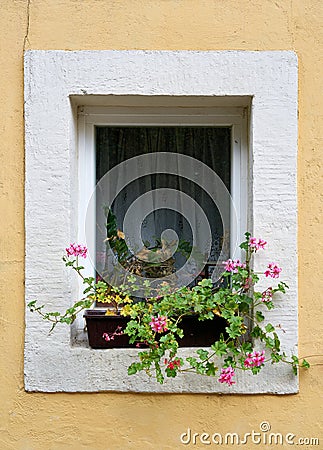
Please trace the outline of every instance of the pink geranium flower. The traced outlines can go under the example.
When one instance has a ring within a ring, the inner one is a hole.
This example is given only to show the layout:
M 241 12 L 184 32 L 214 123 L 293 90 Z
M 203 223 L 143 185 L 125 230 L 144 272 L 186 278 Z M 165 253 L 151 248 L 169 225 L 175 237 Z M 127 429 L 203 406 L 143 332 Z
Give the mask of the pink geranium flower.
M 218 380 L 221 383 L 225 383 L 229 385 L 230 386 L 235 383 L 232 379 L 235 374 L 234 369 L 230 366 L 226 368 L 222 368 L 221 371 L 220 376 Z
M 264 273 L 266 277 L 277 278 L 279 278 L 279 275 L 282 270 L 276 263 L 272 262 L 268 264 L 268 268 L 267 269 Z
M 251 288 L 249 287 L 252 287 L 253 282 L 252 277 L 248 277 L 245 281 L 245 282 L 242 287 L 247 290 Z
M 70 244 L 70 247 L 66 248 L 67 255 L 70 256 L 76 256 L 76 257 L 80 256 L 84 258 L 86 258 L 87 254 L 87 250 L 86 246 L 81 245 L 73 243 L 74 244 Z
M 102 337 L 103 337 L 104 340 L 108 342 L 112 340 L 114 340 L 115 336 L 119 336 L 123 335 L 122 327 L 118 326 L 114 332 L 112 333 L 103 333 Z
M 263 290 L 261 300 L 263 302 L 267 302 L 271 301 L 273 296 L 272 287 L 267 288 L 264 292 Z
M 260 249 L 264 249 L 267 243 L 266 241 L 262 239 L 258 239 L 254 237 L 250 237 L 249 242 L 249 247 L 257 251 Z
M 167 368 L 173 370 L 176 368 L 179 368 L 181 366 L 181 362 L 179 358 L 175 359 L 173 361 L 165 359 L 165 365 L 167 365 Z
M 259 367 L 264 364 L 265 358 L 265 354 L 264 349 L 262 352 L 258 352 L 256 351 L 252 353 L 247 354 L 247 357 L 244 362 L 245 367 L 250 368 L 255 367 Z
M 223 262 L 223 263 L 225 267 L 225 271 L 230 272 L 236 273 L 238 272 L 238 268 L 245 268 L 247 264 L 243 263 L 242 264 L 239 260 L 235 260 L 229 259 L 227 261 Z
M 167 331 L 167 317 L 158 315 L 158 317 L 157 318 L 153 317 L 151 318 L 151 322 L 148 324 L 151 326 L 152 330 L 158 333 L 163 333 L 161 332 Z

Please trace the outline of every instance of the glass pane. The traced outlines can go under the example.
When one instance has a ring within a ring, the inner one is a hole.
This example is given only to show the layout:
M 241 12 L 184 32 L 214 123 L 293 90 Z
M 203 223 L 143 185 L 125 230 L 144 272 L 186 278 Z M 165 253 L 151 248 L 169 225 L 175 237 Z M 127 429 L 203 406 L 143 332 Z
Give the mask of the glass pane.
M 193 181 L 190 171 L 194 171 L 194 160 L 184 176 L 172 173 L 154 173 L 156 168 L 152 167 L 151 173 L 141 176 L 140 163 L 136 166 L 137 174 L 132 181 L 121 189 L 112 203 L 111 212 L 115 218 L 117 230 L 123 231 L 126 214 L 134 203 L 146 193 L 166 188 L 185 194 L 194 201 L 191 208 L 196 209 L 194 224 L 186 216 L 185 211 L 177 211 L 173 208 L 167 208 L 167 201 L 164 208 L 153 209 L 149 214 L 145 216 L 143 207 L 143 215 L 140 227 L 140 233 L 142 241 L 148 250 L 160 249 L 163 245 L 161 241 L 163 231 L 168 229 L 175 230 L 179 240 L 177 251 L 167 260 L 157 268 L 153 265 L 145 271 L 145 276 L 149 278 L 161 277 L 168 273 L 180 269 L 186 262 L 193 245 L 193 235 L 192 226 L 197 228 L 197 235 L 199 230 L 201 213 L 197 208 L 198 204 L 204 212 L 210 228 L 212 238 L 211 246 L 207 259 L 212 262 L 218 260 L 223 242 L 223 222 L 218 208 L 213 199 L 203 188 L 205 180 L 201 179 L 199 184 Z M 124 127 L 97 126 L 96 131 L 96 171 L 97 183 L 112 169 L 121 163 L 132 158 L 151 153 L 166 152 L 186 155 L 205 164 L 218 175 L 230 193 L 231 141 L 231 129 L 227 127 Z M 227 198 L 225 205 L 225 214 L 230 215 L 230 204 Z M 227 236 L 226 243 L 225 256 L 229 258 L 229 237 Z M 102 209 L 102 205 L 97 205 L 98 215 Z M 120 180 L 123 176 L 125 167 L 120 171 Z M 102 243 L 98 243 L 98 248 L 102 248 Z M 192 211 L 187 215 L 191 217 Z

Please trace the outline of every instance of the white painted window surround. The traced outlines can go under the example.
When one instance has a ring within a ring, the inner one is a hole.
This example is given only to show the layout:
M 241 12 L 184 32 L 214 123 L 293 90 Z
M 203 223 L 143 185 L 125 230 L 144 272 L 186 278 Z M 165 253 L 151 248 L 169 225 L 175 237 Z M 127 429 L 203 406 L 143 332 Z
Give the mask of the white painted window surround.
M 25 217 L 26 237 L 26 303 L 35 298 L 44 304 L 48 310 L 65 310 L 78 296 L 78 281 L 65 267 L 61 259 L 66 244 L 76 240 L 80 233 L 79 217 L 83 184 L 79 171 L 79 148 L 86 148 L 86 142 L 78 142 L 77 125 L 77 106 L 185 108 L 243 107 L 248 109 L 249 179 L 248 207 L 252 217 L 250 226 L 254 234 L 269 241 L 268 251 L 263 253 L 257 263 L 262 265 L 271 260 L 278 261 L 283 268 L 282 277 L 290 287 L 288 294 L 277 301 L 278 307 L 267 315 L 273 324 L 281 324 L 286 332 L 281 335 L 282 347 L 288 354 L 297 352 L 297 202 L 296 179 L 297 143 L 297 58 L 293 52 L 285 51 L 251 52 L 237 51 L 79 51 L 71 52 L 34 50 L 25 53 L 25 133 L 26 159 Z M 110 391 L 219 393 L 294 393 L 298 391 L 298 378 L 293 376 L 288 365 L 267 366 L 258 377 L 247 373 L 237 373 L 237 383 L 230 388 L 217 383 L 215 379 L 188 374 L 178 376 L 175 380 L 169 380 L 162 386 L 142 375 L 127 376 L 127 368 L 137 353 L 137 349 L 92 350 L 77 340 L 77 329 L 72 332 L 69 327 L 59 326 L 48 336 L 49 324 L 26 310 L 25 359 L 25 389 L 29 391 L 58 392 L 87 392 Z M 182 349 L 183 357 L 188 350 Z

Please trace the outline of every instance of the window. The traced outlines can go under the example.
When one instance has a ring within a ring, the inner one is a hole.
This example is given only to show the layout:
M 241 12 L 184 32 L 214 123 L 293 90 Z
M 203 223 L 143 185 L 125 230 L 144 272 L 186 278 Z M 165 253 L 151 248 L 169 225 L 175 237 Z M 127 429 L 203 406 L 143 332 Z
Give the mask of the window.
M 95 209 L 88 208 L 91 189 L 95 184 L 94 133 L 99 126 L 128 127 L 146 126 L 230 127 L 232 145 L 230 183 L 239 221 L 230 223 L 230 240 L 248 227 L 256 234 L 271 242 L 271 250 L 285 268 L 285 279 L 290 287 L 287 300 L 290 307 L 272 312 L 271 320 L 289 324 L 281 342 L 286 352 L 294 352 L 297 345 L 296 170 L 297 142 L 297 62 L 293 52 L 162 52 L 120 51 L 86 52 L 30 51 L 25 55 L 26 194 L 26 302 L 35 297 L 54 309 L 65 309 L 78 294 L 79 287 L 75 279 L 66 273 L 60 257 L 67 243 L 84 237 L 84 217 L 95 217 Z M 136 349 L 91 350 L 83 345 L 81 329 L 77 326 L 72 330 L 62 327 L 49 336 L 47 324 L 26 312 L 25 385 L 28 391 L 100 391 L 105 390 L 147 392 L 227 392 L 226 388 L 210 380 L 197 380 L 190 374 L 178 378 L 170 385 L 159 386 L 154 382 L 143 382 L 140 376 L 128 377 L 126 370 Z M 292 393 L 298 390 L 298 381 L 283 367 L 269 367 L 255 387 L 253 377 L 243 373 L 239 382 L 229 392 L 258 393 Z M 144 108 L 158 109 L 158 121 L 151 112 L 138 122 L 140 114 L 136 108 L 144 112 Z M 185 120 L 180 119 L 184 111 L 190 110 Z M 210 123 L 206 119 L 213 115 L 217 118 Z M 167 109 L 176 110 L 174 119 Z M 193 110 L 203 109 L 203 113 L 195 114 Z M 248 127 L 248 145 L 244 130 Z M 48 265 L 43 264 L 45 252 Z
M 175 231 L 179 249 L 174 255 L 173 267 L 166 267 L 169 273 L 176 271 L 176 284 L 193 285 L 199 273 L 213 275 L 214 279 L 223 269 L 222 261 L 233 255 L 238 258 L 240 253 L 237 244 L 242 240 L 243 234 L 247 229 L 247 181 L 248 154 L 246 142 L 247 107 L 192 107 L 187 100 L 186 107 L 139 107 L 134 106 L 114 107 L 78 106 L 79 142 L 87 144 L 80 147 L 79 166 L 82 193 L 80 197 L 79 242 L 87 242 L 92 248 L 92 260 L 85 261 L 88 274 L 94 276 L 94 265 L 99 276 L 105 277 L 105 234 L 99 231 L 105 229 L 103 205 L 94 201 L 95 189 L 101 190 L 102 178 L 115 167 L 132 158 L 136 158 L 129 166 L 120 168 L 116 182 L 105 178 L 106 187 L 116 195 L 112 206 L 119 228 L 123 229 L 123 222 L 127 213 L 130 226 L 125 236 L 133 236 L 132 241 L 136 240 L 138 226 L 142 242 L 132 244 L 132 249 L 151 248 L 159 244 L 163 232 L 170 229 Z M 162 151 L 173 157 L 167 156 L 166 173 L 157 173 L 163 164 L 156 162 L 148 167 L 149 175 L 142 176 L 141 156 Z M 73 342 L 86 341 L 83 318 L 79 317 L 73 329 Z M 200 248 L 200 254 L 207 254 L 208 266 L 191 260 L 186 246 Z M 211 233 L 209 240 L 204 239 L 205 233 L 198 206 L 204 214 Z M 196 173 L 202 170 L 198 163 L 207 164 L 212 174 L 196 179 Z M 156 205 L 156 200 L 149 196 L 157 191 L 163 196 L 163 205 Z M 181 102 L 168 97 L 163 102 L 175 105 Z M 129 214 L 134 205 L 139 223 Z M 121 189 L 122 178 L 134 178 Z M 193 159 L 187 163 L 176 155 L 185 155 Z M 160 278 L 162 283 L 162 274 L 153 273 L 147 276 Z M 184 265 L 191 271 L 191 276 L 187 277 Z M 128 99 L 119 97 L 119 102 L 127 103 Z M 184 193 L 186 201 L 181 201 L 180 193 Z M 185 281 L 179 271 L 185 274 Z M 213 182 L 214 190 L 209 189 Z M 198 104 L 198 100 L 194 99 L 193 103 Z M 87 234 L 84 226 L 87 222 Z M 224 192 L 220 199 L 215 199 Z

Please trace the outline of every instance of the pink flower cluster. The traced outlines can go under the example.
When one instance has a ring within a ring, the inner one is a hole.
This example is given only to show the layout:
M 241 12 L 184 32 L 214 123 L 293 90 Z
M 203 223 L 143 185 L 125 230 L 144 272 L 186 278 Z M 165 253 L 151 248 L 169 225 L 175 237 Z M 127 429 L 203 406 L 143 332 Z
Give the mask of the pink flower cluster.
M 245 268 L 247 264 L 243 263 L 242 264 L 239 260 L 235 260 L 229 259 L 226 261 L 222 263 L 225 265 L 225 271 L 230 272 L 236 273 L 238 272 L 238 268 Z
M 167 317 L 158 315 L 158 317 L 157 318 L 153 317 L 151 318 L 151 322 L 148 324 L 151 326 L 152 330 L 158 333 L 163 333 L 161 332 L 167 331 Z
M 247 290 L 251 288 L 253 283 L 252 277 L 248 277 L 245 281 L 245 282 L 242 287 L 243 287 L 243 289 Z
M 232 379 L 235 374 L 234 369 L 230 366 L 226 368 L 222 368 L 221 371 L 220 376 L 218 380 L 221 383 L 226 383 L 230 386 L 235 383 Z
M 272 262 L 268 264 L 268 268 L 267 269 L 264 273 L 266 277 L 277 278 L 279 278 L 279 275 L 282 270 L 276 263 Z
M 104 333 L 102 337 L 103 337 L 104 340 L 108 342 L 112 340 L 114 340 L 115 336 L 118 336 L 123 335 L 122 327 L 118 326 L 114 332 L 112 333 Z
M 247 354 L 247 356 L 248 356 L 244 362 L 245 367 L 250 368 L 255 367 L 259 367 L 264 364 L 265 358 L 265 354 L 264 349 L 262 352 L 258 352 L 256 351 L 252 353 Z
M 257 251 L 260 249 L 264 249 L 267 243 L 266 241 L 262 239 L 258 239 L 254 237 L 250 237 L 249 242 L 249 247 Z
M 167 365 L 167 368 L 173 370 L 176 368 L 179 368 L 181 366 L 181 362 L 179 358 L 175 359 L 173 361 L 165 359 L 165 365 Z
M 81 245 L 73 243 L 74 244 L 70 244 L 70 247 L 66 248 L 67 255 L 70 256 L 76 256 L 76 257 L 80 256 L 84 258 L 86 258 L 87 254 L 87 250 L 86 246 Z
M 263 293 L 262 291 L 262 294 L 261 301 L 264 302 L 268 302 L 272 300 L 273 294 L 272 289 L 273 291 L 272 287 L 267 288 Z

